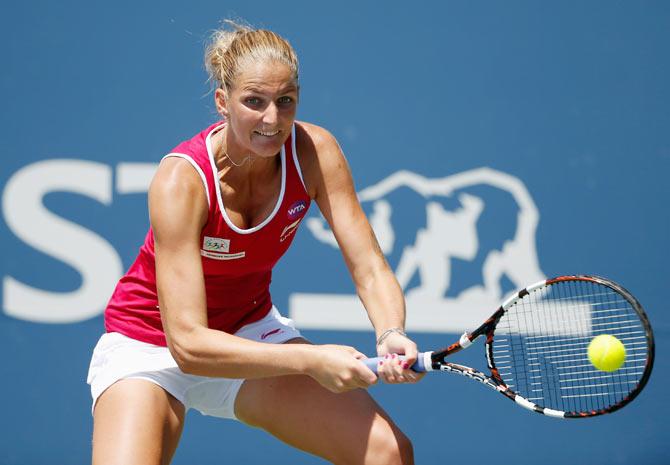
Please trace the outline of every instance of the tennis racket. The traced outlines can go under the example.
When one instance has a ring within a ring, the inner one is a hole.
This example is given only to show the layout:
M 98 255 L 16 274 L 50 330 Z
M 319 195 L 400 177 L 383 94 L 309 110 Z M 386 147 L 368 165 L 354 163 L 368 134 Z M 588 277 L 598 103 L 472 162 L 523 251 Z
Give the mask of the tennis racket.
M 457 342 L 441 350 L 420 353 L 417 361 L 411 368 L 418 372 L 441 371 L 456 373 L 485 384 L 525 408 L 551 417 L 564 418 L 586 418 L 613 412 L 630 403 L 645 386 L 652 370 L 654 355 L 654 341 L 651 326 L 639 302 L 621 286 L 605 278 L 592 276 L 562 276 L 534 284 L 512 295 L 476 331 L 464 333 Z M 592 339 L 601 334 L 609 334 L 619 339 L 625 345 L 626 355 L 624 364 L 614 372 L 601 371 L 591 364 L 587 355 L 587 349 Z M 445 361 L 447 357 L 471 345 L 479 336 L 485 336 L 485 353 L 490 375 L 468 367 Z M 375 373 L 381 357 L 363 360 Z

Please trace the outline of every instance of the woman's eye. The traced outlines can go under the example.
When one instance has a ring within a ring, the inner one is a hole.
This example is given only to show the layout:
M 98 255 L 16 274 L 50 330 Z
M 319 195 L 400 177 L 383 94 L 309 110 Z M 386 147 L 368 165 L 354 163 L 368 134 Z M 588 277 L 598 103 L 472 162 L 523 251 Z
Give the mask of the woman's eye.
M 283 96 L 278 99 L 278 103 L 281 105 L 288 105 L 292 103 L 293 102 L 293 98 L 288 96 Z
M 245 101 L 246 103 L 252 105 L 256 105 L 260 104 L 261 100 L 259 98 L 255 97 L 249 97 L 245 99 Z

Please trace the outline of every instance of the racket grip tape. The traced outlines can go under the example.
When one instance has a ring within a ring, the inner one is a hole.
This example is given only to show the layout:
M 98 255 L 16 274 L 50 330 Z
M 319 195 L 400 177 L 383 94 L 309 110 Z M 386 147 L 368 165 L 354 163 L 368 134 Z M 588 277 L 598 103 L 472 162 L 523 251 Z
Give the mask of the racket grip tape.
M 416 362 L 410 367 L 413 371 L 421 373 L 422 372 L 433 371 L 431 358 L 432 352 L 423 352 L 418 354 Z M 384 357 L 375 357 L 362 360 L 363 363 L 372 371 L 377 375 L 377 370 L 380 361 L 385 361 Z M 404 360 L 405 356 L 399 355 L 400 360 Z

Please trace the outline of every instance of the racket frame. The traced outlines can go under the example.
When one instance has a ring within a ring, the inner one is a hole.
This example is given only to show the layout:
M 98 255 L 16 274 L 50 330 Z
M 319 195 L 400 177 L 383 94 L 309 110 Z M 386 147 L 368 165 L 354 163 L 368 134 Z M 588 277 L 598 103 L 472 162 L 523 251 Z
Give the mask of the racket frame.
M 555 418 L 586 418 L 611 413 L 621 408 L 632 401 L 639 394 L 646 384 L 652 371 L 655 351 L 653 333 L 647 317 L 642 307 L 635 297 L 619 284 L 602 277 L 586 275 L 570 275 L 557 277 L 537 282 L 511 295 L 501 305 L 485 322 L 472 332 L 466 332 L 460 337 L 459 341 L 441 350 L 430 352 L 430 363 L 426 363 L 426 368 L 430 367 L 430 371 L 445 371 L 458 374 L 477 381 L 497 391 L 526 409 Z M 623 296 L 631 305 L 637 313 L 645 330 L 647 342 L 647 357 L 644 372 L 637 384 L 628 395 L 618 402 L 604 409 L 594 410 L 583 412 L 566 412 L 543 407 L 525 398 L 508 387 L 496 368 L 493 356 L 493 342 L 496 325 L 508 309 L 513 306 L 516 302 L 537 289 L 550 286 L 563 281 L 588 281 L 608 287 Z M 486 336 L 485 351 L 488 369 L 492 372 L 490 376 L 482 372 L 469 367 L 446 361 L 446 358 L 470 346 L 481 336 Z

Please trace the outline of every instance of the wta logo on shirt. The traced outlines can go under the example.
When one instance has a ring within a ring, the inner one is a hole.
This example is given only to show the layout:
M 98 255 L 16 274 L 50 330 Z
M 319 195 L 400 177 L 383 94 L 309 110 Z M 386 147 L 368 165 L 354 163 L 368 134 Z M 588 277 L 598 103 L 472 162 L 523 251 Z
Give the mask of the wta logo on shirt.
M 292 204 L 287 210 L 287 215 L 291 223 L 285 227 L 280 235 L 280 242 L 283 242 L 294 234 L 297 230 L 298 226 L 307 210 L 307 202 L 303 200 L 298 200 Z
M 299 200 L 291 205 L 288 209 L 287 212 L 288 217 L 290 220 L 294 220 L 299 217 L 301 213 L 305 212 L 307 208 L 307 203 L 303 200 Z

